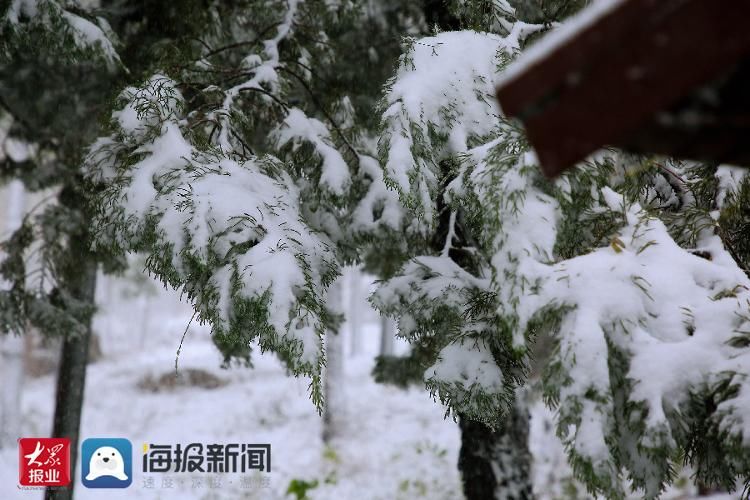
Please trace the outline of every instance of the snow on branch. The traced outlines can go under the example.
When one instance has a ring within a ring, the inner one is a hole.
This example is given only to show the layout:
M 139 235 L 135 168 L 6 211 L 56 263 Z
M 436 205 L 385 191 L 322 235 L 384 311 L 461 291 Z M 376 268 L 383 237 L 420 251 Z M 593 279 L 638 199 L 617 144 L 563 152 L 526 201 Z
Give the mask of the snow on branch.
M 107 184 L 97 243 L 124 251 L 148 252 L 148 269 L 170 286 L 182 289 L 193 303 L 202 320 L 210 322 L 213 334 L 246 344 L 256 339 L 262 349 L 275 350 L 295 373 L 319 377 L 322 360 L 321 336 L 326 328 L 325 289 L 338 272 L 330 241 L 307 226 L 300 213 L 298 189 L 280 161 L 270 156 L 238 159 L 216 148 L 197 148 L 186 135 L 181 114 L 182 98 L 170 79 L 157 75 L 140 88 L 128 88 L 123 94 L 124 108 L 114 113 L 115 134 L 99 140 L 89 153 L 88 166 L 92 176 Z
M 399 335 L 415 344 L 432 345 L 435 349 L 434 358 L 424 374 L 425 385 L 449 408 L 476 420 L 492 422 L 506 411 L 514 398 L 513 391 L 524 368 L 522 363 L 506 349 L 500 339 L 488 337 L 488 333 L 496 329 L 497 296 L 490 289 L 490 280 L 473 276 L 445 256 L 420 256 L 407 263 L 398 275 L 381 284 L 371 299 L 377 309 L 398 319 Z
M 288 113 L 281 126 L 276 133 L 277 146 L 282 147 L 290 143 L 295 150 L 305 143 L 310 144 L 321 157 L 322 161 L 320 177 L 320 184 L 326 187 L 333 193 L 340 196 L 345 193 L 351 182 L 351 175 L 349 167 L 341 154 L 332 144 L 332 138 L 327 126 L 319 120 L 306 116 L 303 111 L 293 107 Z
M 610 498 L 624 498 L 624 476 L 647 498 L 658 496 L 672 479 L 675 457 L 684 456 L 702 480 L 732 487 L 737 477 L 750 478 L 750 283 L 723 235 L 719 211 L 740 181 L 728 178 L 726 171 L 609 153 L 602 154 L 553 183 L 542 178 L 537 161 L 516 125 L 502 118 L 490 98 L 494 74 L 505 65 L 510 43 L 501 37 L 467 32 L 442 34 L 411 44 L 386 95 L 380 153 L 387 182 L 399 192 L 401 203 L 421 220 L 420 233 L 440 243 L 431 247 L 432 254 L 416 257 L 380 286 L 372 301 L 382 311 L 400 318 L 400 335 L 427 347 L 431 358 L 423 379 L 449 408 L 495 424 L 515 386 L 525 382 L 535 339 L 544 332 L 556 346 L 542 368 L 545 399 L 558 413 L 558 432 L 567 447 L 574 469 L 592 491 Z
M 637 473 L 634 483 L 650 496 L 658 494 L 670 473 L 668 459 L 677 449 L 690 449 L 685 430 L 701 418 L 707 419 L 703 424 L 725 434 L 723 441 L 730 444 L 726 460 L 740 471 L 746 466 L 750 420 L 746 414 L 750 353 L 746 343 L 733 341 L 747 329 L 750 310 L 750 281 L 726 252 L 718 236 L 705 237 L 700 248 L 710 254 L 710 261 L 676 245 L 663 222 L 648 215 L 637 202 L 631 204 L 610 188 L 603 187 L 599 209 L 622 213 L 626 222 L 611 240 L 613 244 L 551 266 L 542 286 L 544 299 L 573 307 L 563 320 L 558 336 L 559 346 L 550 366 L 563 369 L 563 380 L 551 375 L 546 384 L 549 398 L 559 402 L 560 430 L 571 429 L 564 439 L 580 464 L 615 492 L 619 491 L 615 463 Z M 715 399 L 716 408 L 704 415 L 697 414 L 693 404 L 698 393 Z M 737 384 L 738 394 L 717 394 L 714 389 L 725 383 Z M 623 443 L 622 453 L 614 454 L 607 441 Z M 633 438 L 639 446 L 625 446 Z
M 244 59 L 245 64 L 250 72 L 252 77 L 233 86 L 224 92 L 224 98 L 221 107 L 214 112 L 220 122 L 220 129 L 218 137 L 218 145 L 227 151 L 231 149 L 229 136 L 231 127 L 229 120 L 237 98 L 243 91 L 252 90 L 260 91 L 266 99 L 279 99 L 280 90 L 278 70 L 281 64 L 279 45 L 293 34 L 294 21 L 298 11 L 298 7 L 302 0 L 289 0 L 282 19 L 277 28 L 273 37 L 263 42 L 263 49 L 261 53 L 247 54 Z
M 701 231 L 695 248 L 682 248 L 656 210 L 644 210 L 640 204 L 650 202 L 653 191 L 644 187 L 661 178 L 661 172 L 642 178 L 624 173 L 621 166 L 582 166 L 552 187 L 544 184 L 525 145 L 515 140 L 510 129 L 505 137 L 471 151 L 472 159 L 450 187 L 456 192 L 453 202 L 480 218 L 480 244 L 490 256 L 491 290 L 498 296 L 496 313 L 512 330 L 512 350 L 524 346 L 540 319 L 549 318 L 556 349 L 544 369 L 544 390 L 550 404 L 558 409 L 558 431 L 569 449 L 574 467 L 594 490 L 612 497 L 624 496 L 621 468 L 632 473 L 632 484 L 650 497 L 659 494 L 672 475 L 671 459 L 677 452 L 694 453 L 695 438 L 686 431 L 693 426 L 706 426 L 723 449 L 723 467 L 747 471 L 749 420 L 746 413 L 750 363 L 750 352 L 745 333 L 750 315 L 750 282 L 713 231 Z M 575 232 L 577 241 L 586 241 L 593 216 L 608 222 L 606 237 L 581 246 L 578 256 L 561 257 L 559 244 Z M 664 218 L 680 233 L 679 214 L 669 213 Z M 688 200 L 679 210 L 691 219 L 695 209 Z
M 5 36 L 16 36 L 23 34 L 34 37 L 36 42 L 55 45 L 61 44 L 65 54 L 72 52 L 88 56 L 99 57 L 112 67 L 120 64 L 120 59 L 113 43 L 114 35 L 105 19 L 98 17 L 81 15 L 85 10 L 75 2 L 62 2 L 54 0 L 11 0 L 7 9 L 0 18 L 0 32 Z M 75 9 L 70 8 L 71 3 Z
M 499 36 L 466 31 L 445 33 L 419 40 L 411 40 L 400 60 L 396 75 L 389 84 L 383 105 L 382 124 L 383 132 L 379 144 L 380 158 L 385 167 L 386 181 L 399 192 L 403 204 L 417 211 L 421 219 L 421 231 L 427 231 L 434 222 L 435 212 L 434 205 L 443 175 L 439 163 L 449 155 L 466 151 L 481 138 L 491 134 L 496 125 L 499 112 L 493 96 L 493 80 L 498 68 L 507 62 L 507 40 Z

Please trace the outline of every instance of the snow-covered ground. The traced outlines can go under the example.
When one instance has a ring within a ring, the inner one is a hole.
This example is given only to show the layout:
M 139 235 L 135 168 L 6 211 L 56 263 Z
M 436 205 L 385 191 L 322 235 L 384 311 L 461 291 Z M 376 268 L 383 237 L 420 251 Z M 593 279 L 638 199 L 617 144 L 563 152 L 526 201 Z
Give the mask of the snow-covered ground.
M 254 369 L 240 368 L 221 370 L 221 357 L 203 326 L 193 325 L 188 332 L 179 359 L 179 370 L 204 369 L 229 383 L 216 389 L 184 388 L 153 393 L 138 388 L 138 382 L 148 375 L 157 376 L 174 371 L 176 350 L 190 315 L 188 310 L 158 296 L 149 307 L 148 336 L 144 339 L 137 330 L 145 326 L 138 313 L 145 305 L 136 303 L 114 315 L 102 316 L 96 321 L 105 356 L 88 369 L 81 437 L 125 437 L 134 444 L 134 483 L 127 489 L 107 491 L 107 498 L 223 498 L 271 499 L 294 498 L 285 495 L 291 480 L 318 481 L 318 486 L 307 491 L 309 499 L 460 499 L 458 472 L 456 466 L 459 438 L 457 424 L 443 418 L 444 410 L 419 388 L 406 391 L 375 384 L 369 374 L 379 339 L 379 326 L 374 322 L 364 325 L 361 355 L 346 357 L 346 421 L 330 449 L 321 443 L 321 419 L 308 396 L 307 381 L 290 378 L 273 355 L 254 355 Z M 140 471 L 142 443 L 174 444 L 191 442 L 215 443 L 270 443 L 272 448 L 272 472 L 264 474 L 267 484 L 257 480 L 242 483 L 240 475 L 145 474 Z M 51 427 L 54 397 L 54 375 L 28 380 L 23 392 L 23 436 L 48 436 Z M 41 492 L 17 490 L 18 451 L 13 449 L 0 452 L 0 498 L 41 498 Z M 85 489 L 77 479 L 75 499 L 102 499 L 102 490 Z M 162 488 L 162 477 L 173 480 L 173 488 Z M 146 488 L 145 478 L 154 477 L 153 488 Z M 203 479 L 201 488 L 193 485 L 193 477 Z M 221 478 L 221 485 L 209 484 L 211 478 Z
M 158 293 L 148 298 L 122 299 L 122 288 L 110 287 L 107 303 L 119 302 L 117 310 L 104 307 L 95 324 L 102 341 L 104 356 L 88 369 L 81 437 L 125 437 L 133 443 L 134 479 L 129 489 L 106 490 L 106 498 L 191 499 L 295 499 L 287 491 L 293 480 L 318 483 L 306 492 L 309 500 L 398 500 L 403 499 L 458 500 L 462 497 L 456 464 L 460 442 L 457 424 L 444 417 L 444 409 L 419 387 L 406 391 L 373 383 L 370 372 L 379 341 L 379 325 L 372 311 L 364 313 L 360 353 L 345 357 L 346 410 L 338 436 L 328 448 L 321 441 L 322 421 L 309 399 L 307 381 L 288 377 L 280 363 L 271 355 L 254 355 L 255 368 L 220 369 L 221 356 L 210 340 L 207 327 L 191 325 L 179 358 L 179 370 L 202 369 L 226 381 L 225 385 L 212 389 L 185 387 L 153 393 L 139 388 L 138 383 L 148 376 L 157 377 L 174 371 L 176 351 L 191 311 L 171 294 Z M 143 443 L 169 444 L 190 443 L 270 443 L 272 448 L 272 472 L 247 476 L 235 474 L 145 474 L 140 470 Z M 536 458 L 535 483 L 540 498 L 585 498 L 584 492 L 559 480 L 569 474 L 560 445 L 548 429 L 549 415 L 539 405 L 535 405 L 531 446 Z M 27 380 L 23 392 L 23 436 L 49 436 L 54 402 L 54 375 Z M 18 457 L 16 449 L 0 450 L 0 498 L 40 499 L 42 492 L 18 490 Z M 76 500 L 103 499 L 102 490 L 84 488 L 76 476 Z M 669 498 L 687 498 L 676 493 Z

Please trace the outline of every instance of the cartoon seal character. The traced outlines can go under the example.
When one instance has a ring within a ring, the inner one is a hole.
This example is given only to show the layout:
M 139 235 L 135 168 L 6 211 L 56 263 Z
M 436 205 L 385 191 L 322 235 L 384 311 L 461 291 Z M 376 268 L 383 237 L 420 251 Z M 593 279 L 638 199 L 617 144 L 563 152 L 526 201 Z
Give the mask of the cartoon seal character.
M 121 480 L 128 480 L 128 476 L 124 473 L 124 461 L 120 452 L 114 447 L 104 446 L 99 448 L 91 455 L 90 462 L 89 472 L 85 479 L 90 481 L 103 476 L 111 476 Z

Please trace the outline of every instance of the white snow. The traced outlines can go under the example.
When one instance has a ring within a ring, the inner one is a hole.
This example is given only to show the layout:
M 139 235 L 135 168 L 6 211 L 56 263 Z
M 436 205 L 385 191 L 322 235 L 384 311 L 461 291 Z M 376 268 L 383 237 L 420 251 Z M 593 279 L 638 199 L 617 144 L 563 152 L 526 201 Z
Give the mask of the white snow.
M 322 157 L 321 187 L 339 195 L 343 195 L 349 186 L 351 179 L 351 175 L 348 165 L 336 148 L 332 145 L 330 134 L 327 126 L 317 119 L 308 117 L 303 111 L 297 108 L 293 108 L 289 111 L 280 128 L 275 134 L 277 143 L 280 147 L 291 142 L 296 150 L 302 141 L 309 142 Z
M 127 106 L 113 115 L 126 139 L 117 147 L 137 160 L 124 171 L 111 174 L 110 195 L 122 211 L 113 215 L 124 228 L 115 238 L 127 249 L 137 245 L 150 224 L 156 223 L 156 237 L 168 248 L 170 265 L 180 277 L 179 282 L 195 303 L 202 320 L 213 318 L 215 331 L 227 332 L 236 327 L 239 315 L 235 311 L 246 301 L 267 302 L 267 324 L 273 328 L 271 333 L 249 332 L 260 337 L 260 343 L 266 348 L 278 348 L 281 344 L 297 352 L 290 360 L 290 368 L 311 375 L 318 372 L 322 355 L 319 335 L 322 331 L 321 319 L 313 307 L 323 302 L 325 278 L 336 268 L 329 242 L 325 236 L 312 230 L 302 219 L 299 189 L 272 156 L 239 162 L 226 156 L 196 150 L 182 134 L 179 113 L 181 98 L 172 81 L 156 74 L 142 89 L 126 89 Z M 106 159 L 113 144 L 111 138 L 97 141 L 89 156 L 89 162 L 96 171 L 98 162 L 104 157 L 107 169 L 112 169 Z M 205 276 L 190 269 L 197 263 L 211 270 Z M 241 253 L 234 251 L 238 245 L 248 245 Z
M 499 36 L 468 31 L 448 32 L 414 41 L 411 50 L 402 57 L 396 76 L 386 96 L 387 108 L 382 117 L 387 132 L 381 142 L 388 148 L 385 163 L 386 177 L 392 181 L 403 198 L 420 207 L 428 224 L 432 220 L 435 192 L 440 174 L 437 162 L 449 155 L 468 150 L 467 142 L 471 137 L 487 135 L 496 127 L 499 110 L 494 102 L 492 81 L 508 44 L 506 39 Z M 432 141 L 428 132 L 431 127 L 450 131 L 444 143 Z M 426 143 L 427 150 L 417 155 L 412 145 L 419 142 Z
M 424 376 L 425 380 L 433 379 L 450 384 L 458 384 L 468 391 L 476 384 L 484 391 L 491 392 L 501 392 L 503 385 L 503 374 L 497 366 L 488 348 L 481 342 L 475 344 L 470 341 L 459 343 L 453 343 L 442 349 L 435 364 L 426 370 Z
M 195 324 L 190 327 L 180 357 L 180 370 L 201 369 L 229 383 L 216 389 L 187 387 L 150 394 L 136 386 L 145 377 L 173 373 L 176 347 L 192 312 L 186 304 L 179 304 L 175 293 L 161 292 L 149 298 L 151 305 L 146 311 L 138 295 L 129 300 L 121 294 L 130 285 L 120 280 L 100 280 L 100 294 L 107 292 L 95 321 L 105 357 L 88 367 L 81 437 L 124 437 L 133 443 L 134 480 L 128 489 L 107 491 L 108 499 L 180 499 L 245 498 L 257 500 L 294 500 L 286 491 L 292 479 L 318 480 L 320 485 L 308 491 L 309 500 L 414 500 L 420 498 L 435 500 L 458 500 L 463 498 L 457 466 L 460 437 L 457 424 L 444 417 L 444 411 L 419 386 L 406 391 L 373 383 L 370 373 L 372 358 L 378 351 L 378 317 L 370 310 L 363 316 L 361 353 L 344 359 L 347 409 L 340 434 L 327 449 L 321 442 L 322 420 L 308 400 L 306 381 L 289 377 L 281 364 L 271 355 L 253 354 L 254 368 L 220 369 L 221 357 L 210 340 L 208 329 Z M 220 474 L 220 487 L 209 487 L 210 474 L 144 474 L 141 468 L 142 444 L 231 443 L 248 441 L 272 444 L 272 472 L 268 474 Z M 532 406 L 530 445 L 534 456 L 533 475 L 537 499 L 552 500 L 577 487 L 576 499 L 592 498 L 572 478 L 560 441 L 555 437 L 551 413 L 538 402 Z M 22 399 L 23 437 L 46 436 L 51 428 L 55 381 L 54 373 L 26 381 Z M 0 451 L 0 493 L 6 500 L 40 500 L 43 492 L 17 490 L 18 453 L 15 446 Z M 84 488 L 76 477 L 76 500 L 101 499 L 101 490 Z M 684 489 L 664 494 L 663 499 L 686 499 Z M 202 487 L 193 487 L 193 479 L 202 479 Z M 153 488 L 147 488 L 147 477 L 153 478 Z M 172 479 L 172 488 L 162 479 Z M 260 481 L 266 476 L 267 487 Z
M 119 56 L 108 37 L 100 27 L 82 17 L 70 13 L 65 10 L 62 14 L 63 18 L 68 22 L 79 46 L 83 47 L 96 46 L 100 49 L 108 60 L 112 62 L 119 61 Z
M 734 191 L 737 189 L 747 173 L 747 168 L 743 167 L 728 165 L 719 165 L 715 174 L 719 182 L 717 197 L 716 202 L 719 209 L 723 206 L 726 196 L 730 191 Z
M 374 500 L 412 500 L 423 496 L 434 500 L 455 500 L 462 497 L 456 464 L 459 445 L 458 425 L 444 418 L 444 412 L 421 387 L 404 390 L 375 384 L 369 372 L 378 347 L 379 330 L 377 319 L 371 311 L 363 326 L 361 355 L 344 358 L 345 384 L 349 387 L 346 413 L 341 416 L 342 428 L 328 449 L 321 441 L 322 421 L 307 395 L 307 381 L 290 377 L 280 362 L 271 355 L 253 355 L 254 368 L 220 369 L 221 356 L 211 342 L 207 328 L 191 325 L 180 356 L 180 370 L 202 369 L 229 382 L 218 389 L 182 388 L 153 394 L 139 389 L 136 384 L 144 377 L 173 373 L 176 347 L 192 312 L 185 304 L 177 304 L 175 294 L 161 294 L 151 299 L 155 303 L 147 332 L 136 331 L 132 318 L 142 314 L 137 301 L 108 302 L 96 322 L 106 357 L 88 367 L 81 437 L 125 437 L 133 442 L 134 481 L 128 489 L 107 490 L 107 498 L 168 499 L 246 498 L 260 500 L 293 500 L 286 492 L 291 479 L 318 480 L 320 485 L 308 491 L 309 500 L 353 499 Z M 144 474 L 141 469 L 142 443 L 172 444 L 192 442 L 228 444 L 238 442 L 270 443 L 272 448 L 272 471 L 267 474 Z M 54 399 L 54 375 L 28 381 L 23 394 L 23 436 L 46 436 L 49 432 Z M 17 448 L 0 449 L 0 496 L 5 499 L 39 500 L 43 492 L 17 490 Z M 84 488 L 76 477 L 76 500 L 101 499 L 101 490 Z M 209 488 L 208 477 L 219 477 L 221 487 Z M 173 488 L 163 487 L 162 478 L 173 479 Z M 202 488 L 193 487 L 193 478 L 203 478 Z M 154 478 L 154 488 L 145 488 L 146 477 Z M 243 486 L 243 477 L 256 481 Z M 266 488 L 259 481 L 264 477 L 269 481 Z M 136 343 L 143 333 L 145 344 Z
M 226 91 L 222 106 L 219 110 L 212 112 L 221 124 L 219 132 L 218 143 L 221 148 L 226 151 L 232 151 L 230 140 L 230 117 L 233 106 L 240 93 L 246 90 L 261 90 L 265 98 L 271 99 L 268 95 L 275 96 L 278 92 L 278 78 L 277 69 L 280 63 L 278 45 L 293 32 L 295 17 L 301 0 L 287 0 L 287 7 L 282 20 L 278 25 L 275 36 L 263 43 L 264 47 L 263 54 L 249 54 L 244 58 L 248 63 L 253 64 L 253 74 L 251 78 L 236 85 Z
M 359 165 L 364 175 L 371 179 L 366 193 L 359 202 L 353 212 L 351 228 L 354 233 L 359 232 L 363 233 L 374 232 L 379 224 L 390 230 L 399 230 L 402 226 L 405 211 L 399 202 L 397 193 L 393 190 L 387 188 L 384 181 L 383 171 L 376 159 L 371 156 L 361 155 L 359 159 Z
M 470 350 L 472 340 L 485 338 L 495 321 L 502 321 L 512 338 L 510 347 L 523 354 L 528 321 L 557 309 L 562 323 L 551 335 L 559 344 L 547 364 L 559 372 L 546 386 L 557 401 L 558 422 L 570 452 L 593 469 L 602 491 L 623 492 L 622 472 L 614 467 L 617 461 L 643 480 L 646 496 L 659 493 L 661 482 L 668 479 L 662 453 L 676 453 L 676 429 L 685 428 L 690 396 L 728 378 L 730 373 L 743 388 L 737 397 L 723 401 L 710 422 L 745 442 L 750 434 L 749 402 L 750 349 L 730 345 L 734 337 L 750 329 L 750 281 L 714 233 L 715 214 L 706 213 L 692 249 L 679 246 L 665 224 L 677 217 L 690 218 L 696 201 L 681 174 L 687 165 L 671 164 L 662 167 L 683 186 L 678 189 L 657 174 L 636 201 L 624 198 L 629 160 L 613 156 L 614 174 L 587 182 L 585 175 L 596 178 L 592 164 L 553 185 L 541 181 L 536 160 L 512 123 L 503 120 L 492 98 L 491 82 L 513 51 L 509 40 L 481 33 L 445 33 L 411 43 L 388 90 L 383 121 L 385 132 L 379 147 L 388 183 L 399 192 L 401 202 L 420 220 L 422 233 L 432 236 L 444 174 L 439 161 L 450 158 L 461 162 L 447 190 L 448 211 L 461 210 L 477 224 L 466 237 L 477 262 L 469 273 L 447 255 L 453 244 L 453 214 L 441 255 L 418 255 L 378 289 L 372 302 L 398 317 L 402 336 L 435 335 L 447 344 L 436 363 L 424 373 L 429 386 L 456 410 L 474 409 L 465 399 L 465 384 L 472 384 L 471 365 L 478 379 L 489 383 L 488 373 L 496 378 L 496 391 L 506 370 L 486 370 L 494 361 Z M 592 200 L 579 222 L 582 237 L 589 234 L 586 218 L 595 214 L 616 220 L 617 230 L 573 259 L 555 255 L 555 242 L 565 214 L 560 208 L 577 202 L 571 181 L 586 186 Z M 601 1 L 534 47 L 500 79 L 505 82 L 623 2 Z M 496 316 L 478 319 L 470 311 L 474 294 L 485 293 L 496 303 Z M 725 167 L 717 172 L 722 197 L 739 182 L 739 177 Z M 445 332 L 435 315 L 448 312 L 464 321 Z M 672 211 L 661 220 L 641 209 L 658 198 L 662 208 Z M 622 425 L 621 418 L 637 419 L 644 427 Z M 600 153 L 593 160 L 605 161 L 613 153 Z M 630 408 L 642 408 L 645 414 L 630 413 Z

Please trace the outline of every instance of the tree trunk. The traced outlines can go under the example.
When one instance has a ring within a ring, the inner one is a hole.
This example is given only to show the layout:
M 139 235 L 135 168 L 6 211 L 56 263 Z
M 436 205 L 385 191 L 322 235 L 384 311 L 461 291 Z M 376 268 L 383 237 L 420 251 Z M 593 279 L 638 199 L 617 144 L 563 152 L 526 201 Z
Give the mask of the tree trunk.
M 347 312 L 347 321 L 349 326 L 350 338 L 350 351 L 353 356 L 359 354 L 361 338 L 360 334 L 361 316 L 361 286 L 362 276 L 359 268 L 354 267 L 349 269 L 348 276 L 348 288 L 347 299 L 348 303 Z
M 63 343 L 59 370 L 57 379 L 56 400 L 52 437 L 69 437 L 71 444 L 71 452 L 70 457 L 72 482 L 69 488 L 47 489 L 46 499 L 65 500 L 71 499 L 73 494 L 73 486 L 76 481 L 76 463 L 85 384 L 86 370 L 92 329 L 90 322 L 84 335 L 76 337 L 66 337 Z M 96 278 L 96 263 L 91 259 L 81 263 L 79 298 L 93 301 L 94 297 Z
M 327 331 L 325 339 L 326 359 L 326 365 L 324 377 L 324 389 L 325 401 L 324 406 L 322 439 L 324 443 L 328 444 L 336 434 L 343 420 L 345 411 L 345 404 L 343 372 L 343 339 L 340 333 L 332 329 Z M 340 278 L 330 286 L 328 298 L 328 307 L 335 313 L 339 313 L 342 303 L 342 286 Z
M 2 385 L 0 396 L 0 449 L 10 446 L 14 446 L 21 433 L 21 389 L 23 384 L 25 367 L 24 359 L 25 355 L 25 338 L 19 335 L 2 331 L 0 339 L 0 378 Z M 8 237 L 21 226 L 24 213 L 25 199 L 25 190 L 23 184 L 19 181 L 12 181 L 8 187 L 8 199 L 6 217 L 5 235 Z
M 531 456 L 528 445 L 529 425 L 530 414 L 522 396 L 518 396 L 514 407 L 504 422 L 495 431 L 482 423 L 460 417 L 459 422 L 461 430 L 461 446 L 458 467 L 462 474 L 463 488 L 466 500 L 525 500 L 533 498 L 532 486 L 530 474 Z
M 380 356 L 390 356 L 394 354 L 395 330 L 395 322 L 389 317 L 382 315 L 381 318 L 381 328 L 380 351 Z
M 83 334 L 75 336 L 70 335 L 65 337 L 62 346 L 61 357 L 57 380 L 56 401 L 52 437 L 69 437 L 71 446 L 70 461 L 72 483 L 68 488 L 46 489 L 46 500 L 70 500 L 73 496 L 73 487 L 76 482 L 76 464 L 87 367 L 92 330 L 91 316 L 78 319 L 86 323 Z M 86 227 L 81 227 L 79 234 L 71 234 L 68 258 L 60 272 L 61 277 L 60 286 L 64 286 L 71 295 L 81 301 L 94 305 L 97 273 L 97 264 L 96 257 L 90 253 L 90 236 Z M 79 209 L 80 195 L 73 189 L 65 188 L 60 196 L 60 203 Z

